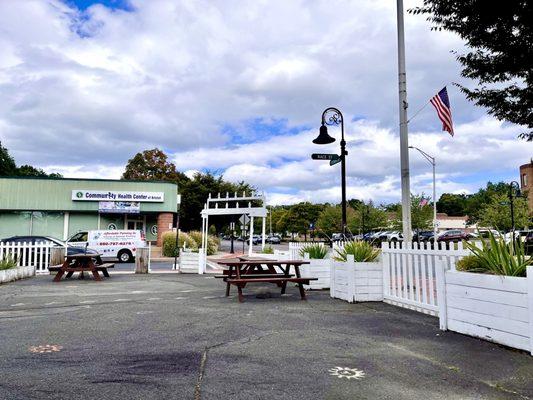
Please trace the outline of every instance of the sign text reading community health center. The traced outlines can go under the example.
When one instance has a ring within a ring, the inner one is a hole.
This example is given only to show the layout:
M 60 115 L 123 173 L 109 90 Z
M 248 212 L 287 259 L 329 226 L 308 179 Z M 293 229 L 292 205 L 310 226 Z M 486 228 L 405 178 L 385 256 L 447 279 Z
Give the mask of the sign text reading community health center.
M 80 189 L 78 190 L 72 190 L 72 200 L 79 201 L 124 201 L 147 202 L 164 202 L 164 192 L 147 192 L 125 191 L 108 191 L 86 190 Z

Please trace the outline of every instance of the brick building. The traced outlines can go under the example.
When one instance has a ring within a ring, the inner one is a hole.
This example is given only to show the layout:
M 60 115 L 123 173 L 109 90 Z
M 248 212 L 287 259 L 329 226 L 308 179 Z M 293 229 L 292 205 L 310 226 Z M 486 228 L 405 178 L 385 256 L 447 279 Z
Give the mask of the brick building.
M 529 163 L 520 166 L 520 184 L 522 192 L 528 196 L 528 201 L 529 211 L 533 216 L 533 189 L 532 191 L 533 185 L 533 158 Z

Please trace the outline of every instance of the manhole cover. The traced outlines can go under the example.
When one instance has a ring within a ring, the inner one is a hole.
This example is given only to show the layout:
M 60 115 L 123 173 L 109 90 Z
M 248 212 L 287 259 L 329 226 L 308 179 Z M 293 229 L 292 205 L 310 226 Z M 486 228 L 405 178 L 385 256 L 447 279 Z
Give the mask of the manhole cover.
M 41 353 L 46 353 L 59 352 L 63 347 L 59 345 L 52 345 L 46 344 L 48 345 L 33 346 L 29 347 L 29 352 L 34 353 L 43 354 Z
M 330 375 L 335 376 L 339 378 L 354 379 L 359 379 L 364 378 L 365 374 L 362 370 L 359 370 L 355 368 L 339 367 L 334 367 L 336 368 L 331 368 L 329 371 Z

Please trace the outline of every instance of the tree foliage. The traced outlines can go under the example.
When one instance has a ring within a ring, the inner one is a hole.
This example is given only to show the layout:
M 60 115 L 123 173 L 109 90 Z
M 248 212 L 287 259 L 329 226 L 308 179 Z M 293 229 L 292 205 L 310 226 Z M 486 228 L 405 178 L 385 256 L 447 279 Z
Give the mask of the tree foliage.
M 137 153 L 133 158 L 129 159 L 121 179 L 138 180 L 161 180 L 175 182 L 180 182 L 188 178 L 182 173 L 178 172 L 174 164 L 168 161 L 168 156 L 161 150 L 157 148 L 152 149 Z
M 365 233 L 386 228 L 389 224 L 387 213 L 380 207 L 375 207 L 372 201 L 366 203 L 361 201 L 355 205 L 355 211 L 352 218 L 348 220 L 348 227 L 352 233 Z
M 421 195 L 415 195 L 411 194 L 411 225 L 413 231 L 419 231 L 428 230 L 433 228 L 433 205 L 428 202 L 425 204 L 421 201 L 425 198 L 423 194 Z M 401 231 L 403 226 L 402 219 L 401 209 L 396 212 L 396 217 L 394 222 L 394 226 Z
M 10 155 L 7 148 L 3 147 L 0 141 L 0 176 L 7 176 L 16 175 L 16 167 L 15 160 Z
M 512 227 L 510 208 L 510 200 L 507 194 L 501 193 L 495 193 L 490 196 L 489 202 L 485 204 L 482 208 L 478 222 L 478 225 L 482 227 L 491 227 L 501 231 L 510 231 Z M 516 229 L 527 228 L 531 223 L 528 214 L 528 209 L 527 200 L 522 197 L 513 198 L 514 216 L 515 225 Z
M 442 29 L 456 33 L 464 40 L 471 51 L 457 55 L 457 60 L 463 65 L 462 76 L 478 81 L 477 87 L 473 89 L 458 85 L 470 100 L 481 106 L 488 108 L 490 114 L 501 120 L 505 120 L 528 127 L 528 131 L 521 134 L 523 138 L 533 141 L 533 3 L 528 0 L 509 0 L 504 3 L 492 1 L 474 0 L 424 0 L 423 5 L 409 10 L 410 14 L 428 14 L 427 20 L 434 24 L 432 29 Z

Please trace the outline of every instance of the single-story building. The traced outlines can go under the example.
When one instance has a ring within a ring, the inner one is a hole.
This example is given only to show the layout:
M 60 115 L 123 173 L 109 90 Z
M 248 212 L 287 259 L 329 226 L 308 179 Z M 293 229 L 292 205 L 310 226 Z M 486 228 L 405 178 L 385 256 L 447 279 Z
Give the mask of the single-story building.
M 174 216 L 176 212 L 178 188 L 175 183 L 159 181 L 134 181 L 120 180 L 20 177 L 0 177 L 0 238 L 16 235 L 45 235 L 65 239 L 82 230 L 133 229 L 143 230 L 148 241 L 155 242 L 160 246 L 162 232 L 172 230 Z

